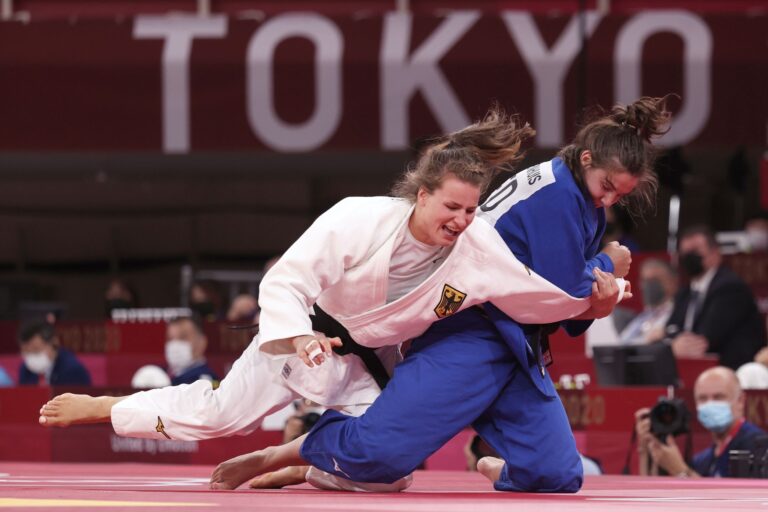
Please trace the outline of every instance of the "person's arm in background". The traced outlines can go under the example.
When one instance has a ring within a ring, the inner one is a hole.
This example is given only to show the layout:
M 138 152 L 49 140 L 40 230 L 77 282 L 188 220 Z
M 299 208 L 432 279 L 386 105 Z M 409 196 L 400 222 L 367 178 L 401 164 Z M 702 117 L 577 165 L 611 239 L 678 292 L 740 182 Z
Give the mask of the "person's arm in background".
M 707 352 L 720 352 L 724 344 L 731 341 L 734 333 L 738 330 L 741 325 L 755 315 L 756 306 L 752 293 L 747 286 L 739 282 L 732 282 L 715 289 L 708 299 L 711 303 L 707 309 L 717 313 L 703 316 L 696 330 L 706 339 L 708 345 Z

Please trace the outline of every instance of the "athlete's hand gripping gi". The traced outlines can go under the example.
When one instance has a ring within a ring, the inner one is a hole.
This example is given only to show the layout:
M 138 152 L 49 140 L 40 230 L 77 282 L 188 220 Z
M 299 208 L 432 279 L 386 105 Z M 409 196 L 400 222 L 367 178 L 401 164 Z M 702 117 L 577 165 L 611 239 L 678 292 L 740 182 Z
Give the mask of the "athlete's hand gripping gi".
M 296 337 L 292 340 L 297 356 L 310 368 L 315 365 L 320 365 L 325 361 L 325 357 L 331 357 L 333 351 L 333 347 L 341 347 L 343 343 L 339 337 L 327 338 L 323 335 L 311 336 L 305 335 Z

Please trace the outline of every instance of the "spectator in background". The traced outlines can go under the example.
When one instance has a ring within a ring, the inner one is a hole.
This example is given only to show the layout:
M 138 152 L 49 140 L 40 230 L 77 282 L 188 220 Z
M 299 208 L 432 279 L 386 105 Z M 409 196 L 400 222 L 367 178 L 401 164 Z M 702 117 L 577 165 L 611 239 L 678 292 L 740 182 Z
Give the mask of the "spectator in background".
M 0 366 L 0 388 L 3 387 L 11 387 L 14 385 L 13 381 L 4 368 Z
M 54 386 L 70 385 L 75 386 L 91 386 L 91 380 L 88 370 L 84 367 L 73 353 L 66 349 L 61 347 L 53 325 L 46 322 L 36 322 L 21 328 L 19 335 L 20 350 L 23 361 L 20 367 L 19 380 L 19 385 L 36 385 L 40 384 Z
M 243 324 L 252 324 L 258 322 L 258 315 L 259 311 L 257 299 L 249 294 L 240 294 L 233 300 L 226 317 L 228 322 Z
M 623 209 L 613 206 L 605 209 L 606 226 L 602 241 L 603 246 L 613 241 L 617 242 L 621 245 L 625 246 L 633 253 L 640 251 L 639 243 L 631 236 L 632 225 L 632 221 L 628 213 Z
M 689 284 L 681 289 L 675 299 L 673 311 L 667 326 L 667 342 L 671 343 L 673 351 L 677 357 L 699 357 L 708 352 L 718 354 L 721 364 L 733 369 L 752 360 L 755 355 L 765 344 L 765 330 L 752 292 L 745 282 L 732 271 L 722 265 L 722 257 L 713 232 L 707 226 L 695 226 L 683 232 L 679 241 L 679 266 L 690 280 Z
M 739 367 L 736 373 L 742 389 L 768 389 L 768 368 L 763 364 L 756 362 L 749 362 Z
M 673 310 L 674 300 L 678 287 L 676 273 L 670 264 L 660 259 L 652 258 L 644 261 L 640 267 L 639 276 L 640 290 L 643 303 L 643 310 L 622 329 L 619 336 L 621 345 L 644 344 L 658 341 L 664 338 L 667 322 Z
M 755 356 L 753 361 L 740 366 L 736 372 L 742 389 L 768 389 L 768 347 L 763 347 Z
M 266 275 L 266 274 L 279 260 L 282 255 L 283 254 L 279 254 L 279 255 L 274 256 L 265 262 L 263 270 L 263 274 Z
M 168 322 L 166 333 L 165 356 L 172 385 L 189 384 L 200 379 L 219 381 L 218 377 L 206 363 L 205 354 L 207 346 L 207 339 L 200 325 L 191 318 L 187 317 L 181 317 Z
M 752 217 L 745 223 L 744 230 L 747 236 L 750 252 L 764 252 L 768 250 L 768 212 L 761 212 L 761 213 Z
M 218 285 L 215 281 L 209 280 L 201 280 L 193 283 L 190 290 L 189 305 L 194 314 L 204 321 L 215 321 L 223 318 L 223 299 Z
M 708 448 L 696 454 L 693 459 L 692 468 L 687 465 L 672 436 L 668 436 L 663 441 L 654 436 L 651 431 L 650 408 L 642 408 L 635 413 L 638 448 L 640 455 L 640 475 L 656 473 L 648 470 L 648 457 L 660 469 L 673 476 L 688 477 L 729 477 L 729 450 L 754 450 L 756 438 L 766 435 L 759 427 L 745 420 L 745 397 L 733 370 L 720 366 L 705 370 L 697 379 L 694 388 L 694 398 L 696 403 L 698 420 L 712 435 L 713 444 Z
M 111 280 L 105 292 L 105 310 L 107 318 L 111 318 L 112 310 L 117 309 L 128 309 L 137 307 L 138 302 L 136 293 L 133 288 L 124 279 L 115 277 Z

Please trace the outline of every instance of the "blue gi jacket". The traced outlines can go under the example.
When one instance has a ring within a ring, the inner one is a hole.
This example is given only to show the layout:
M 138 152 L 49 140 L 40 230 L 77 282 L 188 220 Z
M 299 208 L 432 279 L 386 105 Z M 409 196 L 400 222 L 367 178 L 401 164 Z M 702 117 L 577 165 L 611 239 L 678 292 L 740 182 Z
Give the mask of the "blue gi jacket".
M 594 278 L 592 272 L 595 267 L 607 272 L 615 271 L 609 256 L 597 252 L 605 227 L 605 213 L 603 208 L 597 208 L 575 181 L 571 171 L 559 157 L 523 170 L 500 186 L 481 207 L 480 217 L 492 223 L 518 259 L 572 296 L 585 297 L 590 296 Z M 517 342 L 517 329 L 506 325 L 515 323 L 491 305 L 486 304 L 485 309 L 507 341 L 523 367 L 531 366 L 531 356 L 524 343 Z M 584 332 L 592 323 L 588 321 L 566 321 L 561 324 L 571 336 L 575 336 Z M 535 376 L 531 374 L 537 386 L 548 394 L 554 393 L 554 389 L 543 375 Z

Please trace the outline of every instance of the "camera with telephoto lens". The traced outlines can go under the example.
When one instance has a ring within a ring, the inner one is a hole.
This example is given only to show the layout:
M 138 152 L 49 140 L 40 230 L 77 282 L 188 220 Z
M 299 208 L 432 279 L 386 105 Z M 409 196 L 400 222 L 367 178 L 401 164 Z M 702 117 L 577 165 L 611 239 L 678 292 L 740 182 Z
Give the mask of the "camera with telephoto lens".
M 658 403 L 650 410 L 651 432 L 655 437 L 664 442 L 669 434 L 675 436 L 690 432 L 690 414 L 683 400 L 660 397 Z
M 760 478 L 764 479 L 768 478 L 768 436 L 764 435 L 760 435 L 752 440 L 749 446 L 750 449 L 734 450 L 729 451 L 729 476 L 736 478 Z

